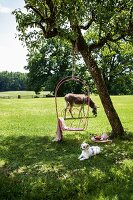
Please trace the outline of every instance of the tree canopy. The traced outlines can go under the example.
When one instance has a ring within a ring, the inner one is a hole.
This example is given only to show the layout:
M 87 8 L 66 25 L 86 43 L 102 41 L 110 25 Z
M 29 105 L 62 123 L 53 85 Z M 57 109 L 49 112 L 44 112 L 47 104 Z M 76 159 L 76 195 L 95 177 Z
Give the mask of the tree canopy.
M 60 1 L 62 0 L 25 0 L 25 8 L 28 10 L 25 13 L 20 10 L 15 10 L 13 13 L 16 15 L 16 19 L 18 24 L 17 29 L 20 33 L 19 34 L 20 39 L 25 41 L 27 45 L 31 45 L 31 41 L 34 46 L 37 39 L 37 41 L 45 35 L 45 38 L 50 38 L 55 36 L 59 36 L 65 38 L 69 40 L 74 41 L 78 34 L 76 25 L 82 30 L 86 31 L 89 39 L 89 50 L 91 51 L 97 48 L 101 47 L 108 42 L 116 42 L 121 39 L 128 40 L 132 40 L 133 31 L 132 10 L 133 12 L 132 0 L 114 0 L 116 1 L 108 0 L 76 0 L 72 1 L 68 0 Z
M 43 87 L 45 87 L 45 91 L 46 90 L 54 91 L 55 86 L 60 79 L 64 76 L 70 75 L 69 69 L 71 68 L 71 55 L 69 47 L 69 44 L 66 43 L 53 38 L 49 40 L 43 40 L 43 44 L 41 48 L 37 49 L 37 51 L 30 53 L 28 59 L 28 63 L 27 67 L 25 68 L 29 70 L 28 78 L 29 76 L 29 82 L 31 86 L 35 91 L 39 90 Z

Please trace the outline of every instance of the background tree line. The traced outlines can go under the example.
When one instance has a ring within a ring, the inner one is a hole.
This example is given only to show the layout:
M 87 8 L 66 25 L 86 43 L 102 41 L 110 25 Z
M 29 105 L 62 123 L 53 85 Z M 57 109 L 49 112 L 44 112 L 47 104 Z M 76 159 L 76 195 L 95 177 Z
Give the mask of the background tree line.
M 0 72 L 0 89 L 1 93 L 3 91 L 22 91 L 27 89 L 27 75 L 26 73 L 14 72 L 2 71 L 4 72 Z

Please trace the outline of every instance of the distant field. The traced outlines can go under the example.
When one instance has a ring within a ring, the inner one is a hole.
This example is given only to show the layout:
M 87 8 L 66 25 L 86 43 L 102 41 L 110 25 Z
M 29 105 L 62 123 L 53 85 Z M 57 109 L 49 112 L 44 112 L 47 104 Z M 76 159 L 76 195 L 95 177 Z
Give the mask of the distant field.
M 6 92 L 0 92 L 0 98 L 18 98 L 18 96 L 19 94 L 21 98 L 32 98 L 36 96 L 36 95 L 34 91 L 8 91 Z M 39 96 L 38 94 L 37 96 L 39 97 L 43 97 L 47 94 L 49 94 L 49 92 L 47 91 L 43 92 L 40 92 Z
M 97 144 L 91 141 L 92 135 L 99 135 L 110 132 L 111 128 L 103 109 L 99 97 L 92 95 L 92 98 L 99 108 L 97 117 L 93 119 L 91 111 L 88 123 L 88 127 L 86 131 L 80 132 L 63 132 L 64 138 L 63 143 L 57 143 L 52 141 L 55 137 L 57 123 L 55 111 L 55 103 L 54 98 L 1 99 L 0 100 L 0 200 L 41 200 L 45 199 L 52 200 L 121 200 L 133 200 L 133 130 L 133 96 L 112 96 L 111 98 L 123 125 L 127 133 L 127 137 L 123 140 L 115 139 L 110 143 L 103 143 Z M 97 145 L 101 147 L 101 153 L 98 155 L 84 161 L 79 161 L 78 158 L 81 152 L 80 146 L 83 141 L 87 142 L 91 145 Z M 64 98 L 58 98 L 59 105 L 64 109 Z M 10 93 L 16 95 L 14 91 Z M 34 93 L 30 92 L 26 94 L 32 94 Z

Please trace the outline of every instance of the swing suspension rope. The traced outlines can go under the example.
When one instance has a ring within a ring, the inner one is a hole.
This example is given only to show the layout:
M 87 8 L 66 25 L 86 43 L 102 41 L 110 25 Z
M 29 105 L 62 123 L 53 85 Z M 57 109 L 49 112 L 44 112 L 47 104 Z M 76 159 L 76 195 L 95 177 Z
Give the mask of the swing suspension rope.
M 77 49 L 76 41 L 72 46 L 72 77 L 76 76 L 75 75 L 76 69 L 76 60 L 75 62 L 76 58 L 76 53 L 78 52 Z

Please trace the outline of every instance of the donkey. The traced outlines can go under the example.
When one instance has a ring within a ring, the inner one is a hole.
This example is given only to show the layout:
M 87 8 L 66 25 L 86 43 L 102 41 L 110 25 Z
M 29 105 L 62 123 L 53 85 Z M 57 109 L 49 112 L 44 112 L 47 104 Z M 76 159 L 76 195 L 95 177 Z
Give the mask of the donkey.
M 83 105 L 88 105 L 92 108 L 92 112 L 95 117 L 97 116 L 97 108 L 95 104 L 90 97 L 83 94 L 77 94 L 69 93 L 64 96 L 66 97 L 64 97 L 66 102 L 65 115 L 64 117 L 66 118 L 66 112 L 68 107 L 69 109 L 69 111 L 73 119 L 72 109 L 74 105 L 76 105 L 80 106 L 79 115 L 80 117 L 80 114 L 83 108 Z

